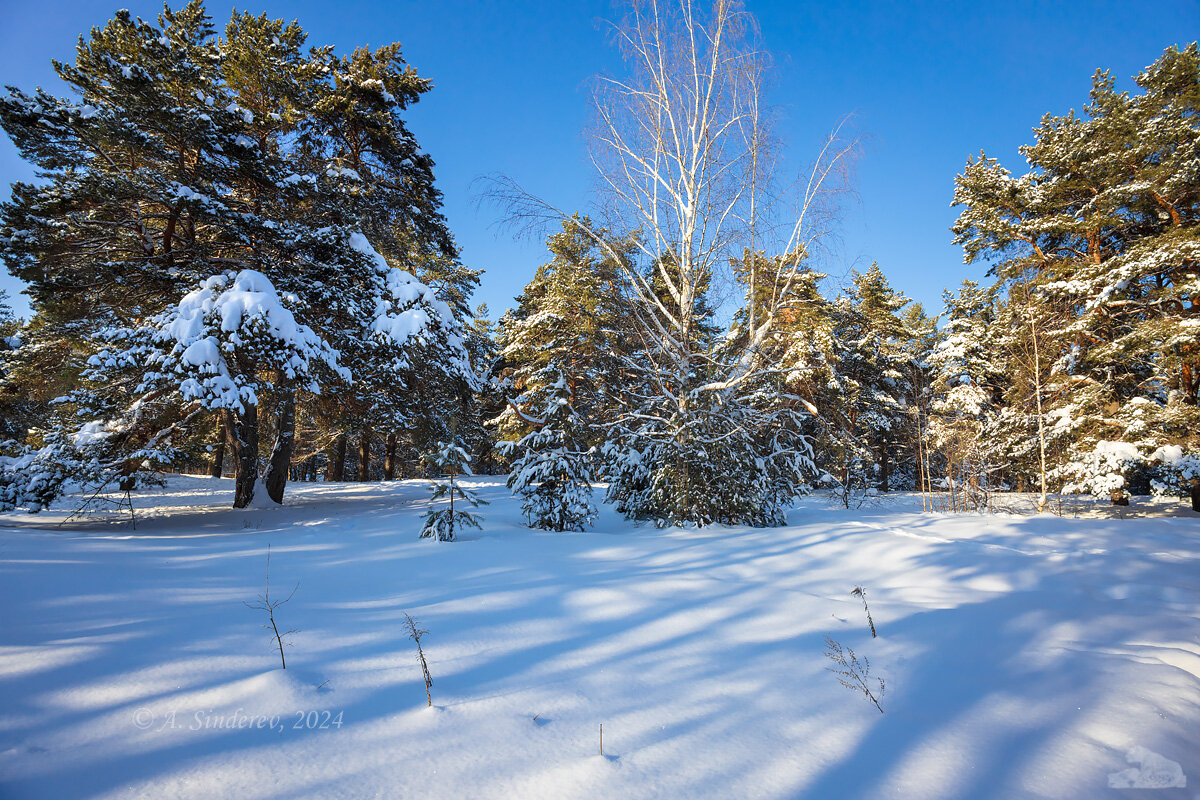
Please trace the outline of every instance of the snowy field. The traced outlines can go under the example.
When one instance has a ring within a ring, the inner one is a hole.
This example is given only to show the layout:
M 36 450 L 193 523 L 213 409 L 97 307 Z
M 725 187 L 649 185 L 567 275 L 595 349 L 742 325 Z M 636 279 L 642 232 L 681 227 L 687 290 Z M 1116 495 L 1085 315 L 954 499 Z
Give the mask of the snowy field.
M 808 497 L 781 529 L 658 530 L 624 523 L 606 506 L 593 533 L 553 534 L 530 531 L 499 479 L 474 479 L 486 499 L 484 530 L 453 544 L 414 540 L 428 492 L 424 482 L 292 486 L 283 509 L 232 511 L 230 481 L 174 477 L 166 490 L 140 497 L 137 531 L 98 518 L 54 529 L 63 514 L 0 515 L 0 798 L 815 798 L 1192 798 L 1200 796 L 1200 518 L 1190 512 L 1139 519 L 923 515 L 912 496 L 848 512 Z M 867 699 L 840 686 L 823 655 L 826 634 L 864 655 L 887 686 L 880 713 Z M 269 543 L 273 596 L 296 595 L 278 610 L 281 625 L 296 629 L 283 672 L 261 614 L 242 605 L 262 592 Z M 426 628 L 434 708 L 428 708 L 419 666 L 401 623 L 407 610 Z M 880 638 L 872 640 L 854 585 L 863 584 Z

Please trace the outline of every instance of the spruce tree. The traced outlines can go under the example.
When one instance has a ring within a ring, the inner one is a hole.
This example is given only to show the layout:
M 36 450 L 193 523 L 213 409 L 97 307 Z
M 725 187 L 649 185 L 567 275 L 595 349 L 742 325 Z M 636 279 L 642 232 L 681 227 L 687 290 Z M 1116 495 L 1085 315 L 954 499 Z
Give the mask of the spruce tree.
M 1007 439 L 999 434 L 1004 424 L 999 416 L 1005 402 L 1007 365 L 999 348 L 1004 333 L 997 324 L 994 293 L 966 279 L 956 293 L 944 292 L 945 313 L 940 340 L 929 355 L 931 398 L 921 425 L 922 462 L 926 472 L 924 488 L 933 489 L 935 475 L 946 479 L 946 488 L 976 484 L 982 489 L 995 489 L 1012 475 L 1011 461 L 1004 451 Z M 952 495 L 955 506 L 959 496 Z
M 426 459 L 435 475 L 432 487 L 431 506 L 424 516 L 420 538 L 432 538 L 436 541 L 453 541 L 459 531 L 466 527 L 480 528 L 480 516 L 465 508 L 489 504 L 478 497 L 475 491 L 463 486 L 457 477 L 472 475 L 469 455 L 456 441 L 438 442 L 434 451 L 426 455 Z M 446 507 L 437 507 L 432 504 L 444 498 L 448 501 Z
M 884 492 L 890 488 L 897 447 L 906 443 L 903 434 L 908 419 L 907 402 L 911 395 L 912 357 L 906 348 L 912 336 L 900 314 L 910 300 L 891 288 L 877 263 L 864 273 L 854 273 L 852 285 L 832 305 L 829 359 L 830 375 L 827 389 L 835 395 L 823 404 L 820 450 L 844 492 L 861 492 L 873 487 Z
M 693 367 L 688 383 L 714 388 L 712 392 L 699 392 L 688 398 L 689 412 L 682 415 L 663 386 L 674 366 L 661 350 L 648 346 L 629 371 L 633 381 L 625 394 L 631 399 L 604 448 L 609 500 L 628 516 L 659 524 L 747 524 L 768 526 L 784 524 L 789 506 L 815 473 L 807 421 L 815 407 L 797 392 L 798 376 L 811 377 L 810 364 L 781 368 L 781 362 L 793 357 L 801 359 L 803 347 L 790 334 L 814 316 L 814 306 L 807 303 L 818 279 L 810 270 L 793 270 L 800 253 L 768 260 L 761 252 L 752 260 L 748 252 L 731 266 L 747 296 L 727 335 L 719 336 L 707 299 L 708 280 L 700 281 L 687 328 Z M 728 385 L 719 376 L 738 372 L 748 357 L 762 364 Z M 769 334 L 758 345 L 751 342 L 767 314 L 777 317 Z M 666 284 L 647 279 L 656 290 Z
M 542 395 L 544 402 L 536 408 L 537 416 L 525 418 L 535 429 L 509 448 L 516 453 L 507 484 L 522 500 L 522 509 L 531 526 L 552 531 L 576 531 L 585 529 L 597 515 L 591 500 L 593 475 L 592 456 L 584 441 L 585 429 L 572 404 L 573 392 L 565 377 L 560 372 Z

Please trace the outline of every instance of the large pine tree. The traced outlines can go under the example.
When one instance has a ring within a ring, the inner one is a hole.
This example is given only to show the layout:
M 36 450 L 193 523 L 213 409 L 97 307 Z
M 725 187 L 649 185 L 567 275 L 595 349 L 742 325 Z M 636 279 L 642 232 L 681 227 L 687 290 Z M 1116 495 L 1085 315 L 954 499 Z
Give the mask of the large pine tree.
M 1047 461 L 1051 480 L 1101 485 L 1097 471 L 1113 477 L 1106 485 L 1123 488 L 1125 478 L 1095 454 L 1121 444 L 1145 455 L 1167 443 L 1196 447 L 1200 352 L 1195 333 L 1197 281 L 1200 275 L 1200 52 L 1194 44 L 1182 49 L 1172 47 L 1135 79 L 1140 93 L 1119 92 L 1111 75 L 1098 71 L 1082 114 L 1047 115 L 1035 130 L 1035 143 L 1021 148 L 1030 170 L 1015 176 L 985 154 L 970 160 L 957 181 L 955 201 L 963 209 L 953 230 L 969 261 L 988 259 L 1003 291 L 1001 326 L 1010 329 L 1011 378 L 1020 397 L 1009 394 L 1013 422 L 1023 413 L 1030 424 L 1012 426 L 1010 440 L 1035 440 L 1039 446 L 1025 461 Z
M 81 96 L 78 102 L 13 90 L 0 100 L 0 120 L 21 151 L 48 179 L 39 185 L 18 184 L 3 209 L 2 255 L 14 273 L 28 282 L 36 313 L 31 357 L 54 351 L 73 357 L 64 412 L 50 426 L 56 460 L 99 466 L 99 474 L 135 474 L 143 464 L 172 463 L 186 438 L 211 430 L 214 411 L 224 416 L 236 463 L 235 506 L 250 503 L 258 480 L 260 423 L 266 413 L 274 438 L 266 470 L 267 493 L 280 502 L 295 447 L 296 408 L 321 394 L 364 398 L 394 426 L 406 423 L 414 398 L 403 390 L 424 376 L 435 386 L 473 381 L 458 320 L 449 305 L 411 273 L 420 257 L 456 255 L 440 214 L 429 159 L 419 152 L 399 113 L 428 87 L 402 60 L 395 45 L 337 60 L 329 48 L 304 49 L 305 35 L 297 24 L 236 14 L 219 39 L 199 1 L 176 12 L 166 9 L 156 25 L 122 13 L 80 43 L 74 65 L 56 64 L 57 73 Z M 11 500 L 29 471 L 5 471 Z M 72 454 L 72 443 L 87 442 L 88 452 Z M 86 431 L 71 433 L 81 415 Z

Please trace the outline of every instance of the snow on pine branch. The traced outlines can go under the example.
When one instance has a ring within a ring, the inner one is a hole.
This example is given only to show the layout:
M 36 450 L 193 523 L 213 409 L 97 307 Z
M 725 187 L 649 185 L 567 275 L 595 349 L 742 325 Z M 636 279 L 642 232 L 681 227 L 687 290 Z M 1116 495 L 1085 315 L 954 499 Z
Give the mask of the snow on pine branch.
M 171 383 L 184 401 L 198 401 L 208 407 L 242 410 L 245 405 L 257 405 L 255 368 L 243 369 L 242 363 L 252 363 L 259 369 L 279 369 L 288 380 L 306 382 L 310 391 L 320 391 L 312 377 L 315 368 L 322 366 L 349 382 L 350 371 L 338 364 L 339 354 L 306 325 L 299 322 L 288 306 L 296 303 L 293 297 L 280 295 L 269 278 L 259 272 L 245 269 L 234 275 L 213 275 L 141 330 L 111 332 L 112 341 L 130 340 L 131 345 L 122 351 L 105 350 L 88 360 L 95 378 L 107 369 L 144 363 L 148 367 L 138 391 L 145 392 Z
M 437 297 L 435 292 L 408 272 L 391 266 L 360 231 L 353 231 L 347 239 L 348 247 L 366 257 L 375 270 L 379 283 L 370 329 L 389 344 L 403 349 L 414 344 L 425 345 L 436 339 L 442 339 L 449 351 L 449 369 L 470 382 L 474 380 L 461 329 L 449 305 Z

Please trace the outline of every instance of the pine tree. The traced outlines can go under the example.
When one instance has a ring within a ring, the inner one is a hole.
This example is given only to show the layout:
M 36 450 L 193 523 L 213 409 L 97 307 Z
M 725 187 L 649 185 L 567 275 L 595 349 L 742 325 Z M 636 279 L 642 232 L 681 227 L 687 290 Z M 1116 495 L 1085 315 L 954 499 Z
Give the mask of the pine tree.
M 874 264 L 865 273 L 854 273 L 851 287 L 833 303 L 829 353 L 830 375 L 827 390 L 834 395 L 821 404 L 823 427 L 818 447 L 844 492 L 862 492 L 873 487 L 885 492 L 890 488 L 897 447 L 907 443 L 903 435 L 908 418 L 907 402 L 911 395 L 912 357 L 906 348 L 912 337 L 899 313 L 910 301 L 891 288 L 878 265 Z
M 431 506 L 424 516 L 420 538 L 432 538 L 438 541 L 453 541 L 460 530 L 465 527 L 480 528 L 480 516 L 465 509 L 464 505 L 475 507 L 489 504 L 477 496 L 476 492 L 463 486 L 457 479 L 461 475 L 471 476 L 470 458 L 465 450 L 454 441 L 438 443 L 436 449 L 425 457 L 436 474 L 432 487 L 432 503 L 446 497 L 448 504 L 443 508 Z
M 527 417 L 527 422 L 536 428 L 508 449 L 516 452 L 507 484 L 509 488 L 522 497 L 522 508 L 531 526 L 552 531 L 576 531 L 585 529 L 597 515 L 591 500 L 592 488 L 592 456 L 583 440 L 585 432 L 583 424 L 572 404 L 572 391 L 565 377 L 560 373 L 543 394 L 545 401 L 536 417 Z
M 236 463 L 235 507 L 249 503 L 258 481 L 260 422 L 276 434 L 265 472 L 267 494 L 280 503 L 295 451 L 295 420 L 338 405 L 317 401 L 318 394 L 364 399 L 374 418 L 356 424 L 407 425 L 417 404 L 406 387 L 472 384 L 460 323 L 446 302 L 408 271 L 420 256 L 453 248 L 441 218 L 429 160 L 419 154 L 398 113 L 428 86 L 403 64 L 395 45 L 337 61 L 329 48 L 303 49 L 305 34 L 296 24 L 236 14 L 218 40 L 200 2 L 164 12 L 157 25 L 122 14 L 80 43 L 75 65 L 55 65 L 61 77 L 82 94 L 82 104 L 14 90 L 0 101 L 0 120 L 23 154 L 47 174 L 46 185 L 17 185 L 3 212 L 3 256 L 30 285 L 37 317 L 30 354 L 68 353 L 68 392 L 51 429 L 97 424 L 105 431 L 103 446 L 93 437 L 101 469 L 131 476 L 148 464 L 170 463 L 183 457 L 190 437 L 211 435 L 214 411 L 224 416 Z M 383 257 L 363 230 L 378 236 L 393 260 Z M 64 286 L 98 286 L 96 293 L 64 292 Z M 28 478 L 6 470 L 5 482 Z
M 518 307 L 501 318 L 494 390 L 510 401 L 493 422 L 500 437 L 515 441 L 532 430 L 522 409 L 539 402 L 561 375 L 566 377 L 572 391 L 572 408 L 579 417 L 586 444 L 597 447 L 607 436 L 606 430 L 618 414 L 629 385 L 629 362 L 637 347 L 629 338 L 630 317 L 626 282 L 618 262 L 586 232 L 592 228 L 591 220 L 577 216 L 563 223 L 563 230 L 550 236 L 546 242 L 553 259 L 540 266 L 518 299 Z M 630 241 L 611 241 L 607 247 L 627 259 L 634 247 Z M 607 241 L 613 238 L 604 230 L 598 232 Z
M 970 160 L 957 181 L 956 204 L 964 207 L 954 230 L 968 262 L 987 257 L 1007 297 L 1003 304 L 1015 330 L 1027 330 L 1026 343 L 1015 346 L 1027 397 L 1041 400 L 1041 413 L 1014 405 L 1014 421 L 1024 418 L 1024 435 L 1048 446 L 1025 458 L 1040 462 L 1045 448 L 1051 481 L 1092 474 L 1118 442 L 1145 454 L 1167 444 L 1196 445 L 1200 354 L 1191 325 L 1196 311 L 1192 287 L 1200 268 L 1200 193 L 1195 154 L 1200 132 L 1200 51 L 1194 43 L 1183 49 L 1170 48 L 1135 79 L 1142 93 L 1118 92 L 1110 74 L 1098 71 L 1082 115 L 1046 116 L 1035 130 L 1035 142 L 1021 149 L 1031 169 L 1017 177 L 983 154 Z M 1036 339 L 1038 369 L 1027 366 Z M 1025 471 L 1041 472 L 1040 464 Z

